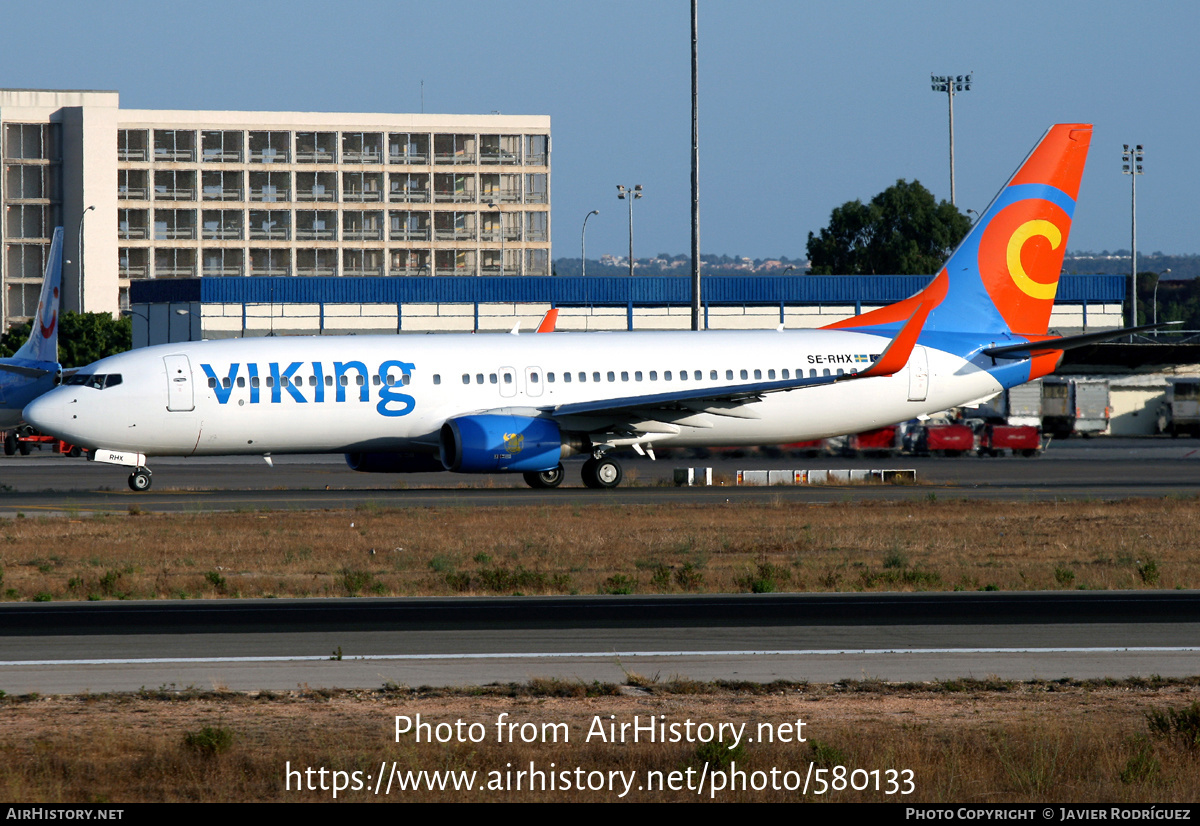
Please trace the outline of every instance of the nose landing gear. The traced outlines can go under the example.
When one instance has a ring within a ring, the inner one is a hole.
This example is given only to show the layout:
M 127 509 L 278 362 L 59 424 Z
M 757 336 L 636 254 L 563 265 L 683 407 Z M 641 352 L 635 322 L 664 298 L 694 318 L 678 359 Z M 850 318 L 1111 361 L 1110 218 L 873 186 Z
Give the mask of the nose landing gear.
M 129 475 L 128 482 L 130 489 L 136 492 L 143 492 L 150 489 L 152 485 L 152 474 L 148 467 L 138 467 Z

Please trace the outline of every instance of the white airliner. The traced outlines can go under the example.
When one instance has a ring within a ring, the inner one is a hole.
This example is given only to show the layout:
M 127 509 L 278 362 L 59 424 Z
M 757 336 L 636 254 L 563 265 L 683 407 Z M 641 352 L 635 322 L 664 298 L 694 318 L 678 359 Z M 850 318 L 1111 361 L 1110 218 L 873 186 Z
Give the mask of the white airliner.
M 29 338 L 11 358 L 0 358 L 0 429 L 8 430 L 22 423 L 22 411 L 29 402 L 54 388 L 62 372 L 57 357 L 57 342 L 61 286 L 63 229 L 59 226 L 54 232 L 36 315 L 32 320 Z M 5 450 L 11 454 L 15 441 L 15 434 L 10 433 Z
M 151 487 L 147 456 L 341 452 L 355 470 L 385 472 L 520 472 L 533 487 L 555 487 L 563 480 L 563 457 L 584 453 L 583 480 L 588 487 L 615 487 L 623 473 L 611 451 L 625 447 L 653 456 L 653 447 L 779 444 L 860 431 L 978 400 L 1054 371 L 1065 349 L 1116 334 L 1048 337 L 1047 329 L 1091 133 L 1090 124 L 1063 124 L 1050 129 L 927 288 L 909 299 L 818 330 L 743 332 L 662 332 L 254 338 L 156 346 L 112 356 L 89 366 L 26 408 L 26 418 L 43 430 L 90 449 L 95 460 L 130 466 L 133 490 Z

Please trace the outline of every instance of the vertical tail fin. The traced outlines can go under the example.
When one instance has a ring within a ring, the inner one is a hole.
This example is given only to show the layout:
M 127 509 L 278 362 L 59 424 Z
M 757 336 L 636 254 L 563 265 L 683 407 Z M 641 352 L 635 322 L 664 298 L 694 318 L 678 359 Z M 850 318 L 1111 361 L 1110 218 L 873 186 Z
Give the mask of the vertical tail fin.
M 1048 131 L 982 215 L 930 285 L 920 293 L 898 303 L 828 326 L 839 329 L 897 325 L 909 319 L 920 305 L 936 301 L 923 328 L 928 331 L 1010 333 L 1034 337 L 1047 332 L 1080 183 L 1092 133 L 1090 124 L 1057 124 Z
M 15 357 L 45 362 L 58 362 L 57 344 L 62 274 L 63 227 L 59 227 L 55 229 L 46 266 L 37 312 L 31 323 L 32 329 L 28 340 L 14 355 Z

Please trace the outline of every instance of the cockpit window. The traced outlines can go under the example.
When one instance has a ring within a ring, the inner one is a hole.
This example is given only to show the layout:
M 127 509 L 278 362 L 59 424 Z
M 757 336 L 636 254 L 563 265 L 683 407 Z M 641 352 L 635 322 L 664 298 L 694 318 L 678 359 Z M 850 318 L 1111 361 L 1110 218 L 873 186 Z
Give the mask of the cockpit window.
M 68 378 L 62 384 L 69 385 L 85 386 L 100 390 L 118 385 L 122 383 L 122 374 L 88 374 L 76 373 Z

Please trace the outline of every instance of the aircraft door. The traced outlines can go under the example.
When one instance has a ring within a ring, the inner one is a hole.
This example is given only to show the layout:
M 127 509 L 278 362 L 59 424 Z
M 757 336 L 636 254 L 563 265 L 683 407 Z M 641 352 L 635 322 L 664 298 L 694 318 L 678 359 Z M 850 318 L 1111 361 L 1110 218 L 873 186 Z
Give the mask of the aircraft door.
M 924 346 L 916 345 L 913 350 L 908 361 L 909 381 L 909 388 L 908 401 L 926 401 L 929 385 L 929 374 L 928 355 Z
M 502 367 L 498 369 L 499 379 L 499 388 L 501 397 L 512 397 L 516 395 L 517 391 L 517 371 L 511 367 Z
M 187 355 L 169 355 L 164 357 L 168 384 L 168 411 L 185 412 L 194 410 L 194 396 L 192 382 L 192 372 Z
M 542 387 L 544 380 L 544 374 L 540 367 L 525 367 L 525 384 L 527 394 L 532 397 L 536 397 L 541 396 L 543 391 Z

